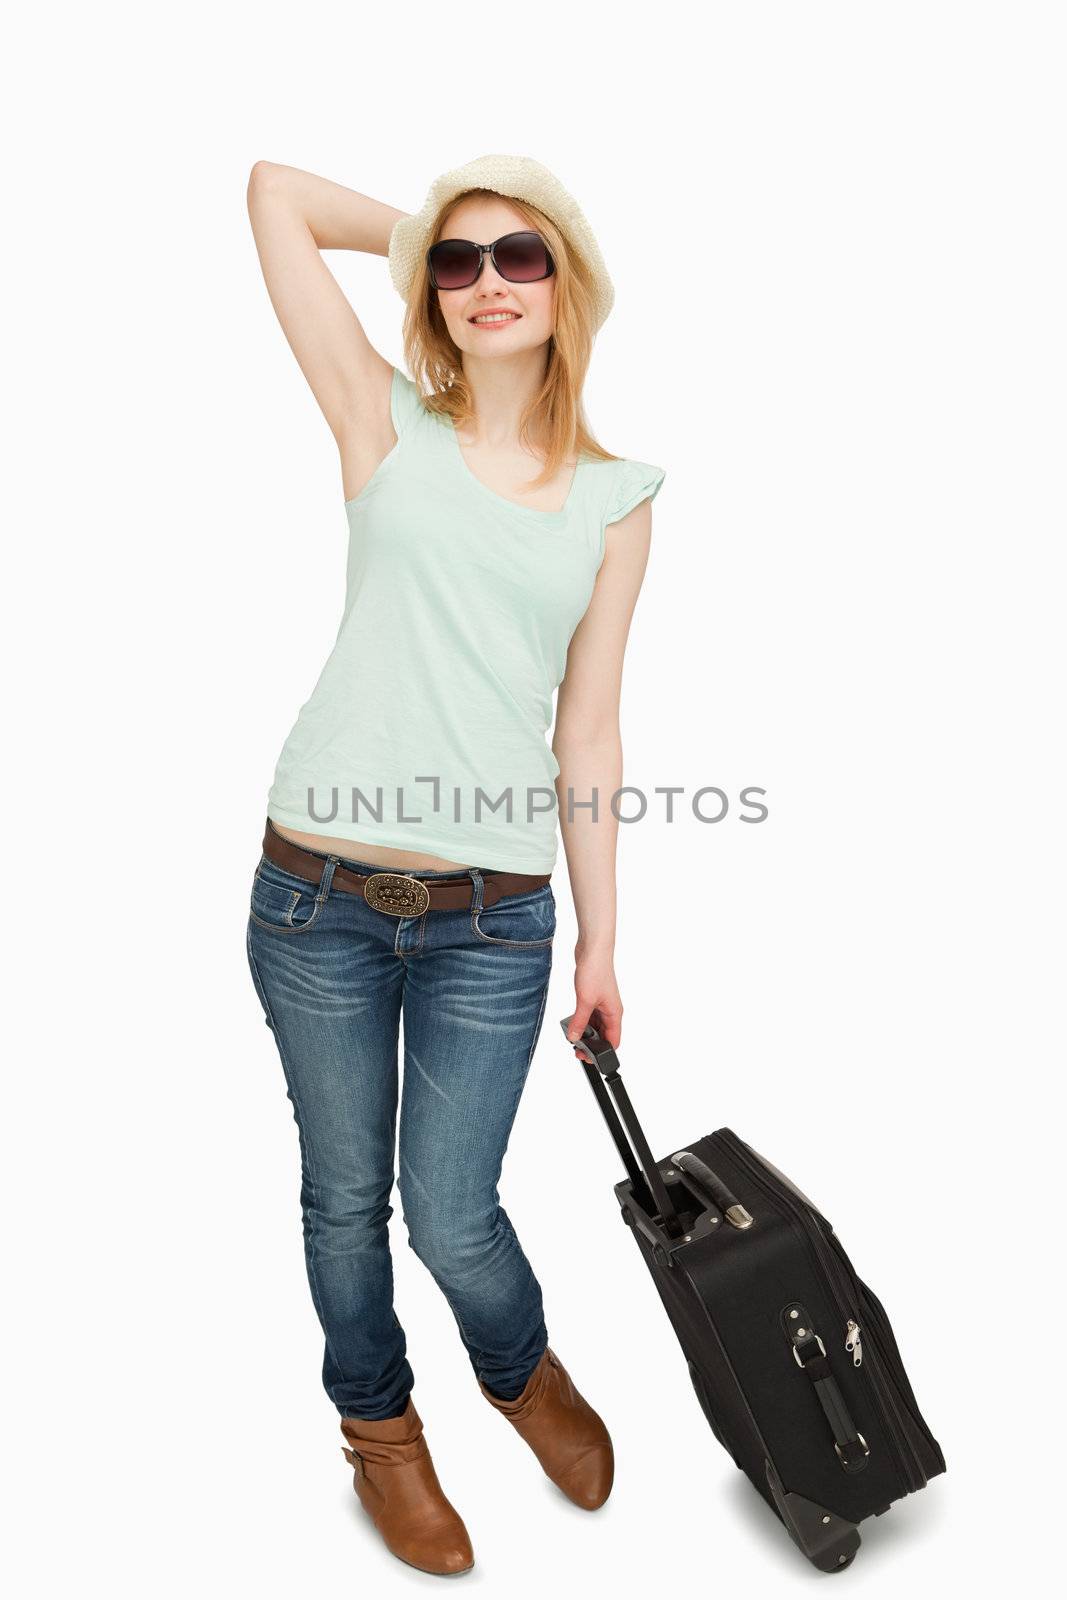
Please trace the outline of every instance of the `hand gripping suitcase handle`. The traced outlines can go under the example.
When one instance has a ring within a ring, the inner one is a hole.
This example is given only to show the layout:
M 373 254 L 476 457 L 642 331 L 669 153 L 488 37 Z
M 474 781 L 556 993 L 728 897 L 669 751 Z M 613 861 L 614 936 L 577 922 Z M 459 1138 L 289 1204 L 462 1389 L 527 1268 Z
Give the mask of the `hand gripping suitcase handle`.
M 583 1065 L 586 1075 L 630 1178 L 639 1204 L 646 1206 L 652 1216 L 657 1214 L 670 1237 L 678 1237 L 684 1230 L 655 1161 L 619 1073 L 619 1062 L 615 1051 L 591 1023 L 585 1028 L 579 1040 L 571 1042 L 569 1033 L 572 1017 L 564 1017 L 560 1025 L 568 1042 Z M 609 1087 L 614 1103 L 606 1091 Z
M 603 1076 L 621 1070 L 617 1055 L 613 1048 L 598 1032 L 592 1024 L 587 1025 L 579 1040 L 572 1043 L 569 1038 L 569 1029 L 573 1019 L 569 1017 L 561 1019 L 561 1027 L 579 1058 L 597 1067 Z

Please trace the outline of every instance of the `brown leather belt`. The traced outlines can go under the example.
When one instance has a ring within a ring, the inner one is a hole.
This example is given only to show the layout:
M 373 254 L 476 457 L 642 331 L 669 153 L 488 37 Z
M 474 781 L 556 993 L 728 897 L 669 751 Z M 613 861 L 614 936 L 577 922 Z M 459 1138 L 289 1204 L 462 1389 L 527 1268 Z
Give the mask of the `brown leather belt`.
M 421 915 L 424 911 L 460 909 L 471 905 L 475 886 L 469 872 L 446 879 L 424 880 L 412 875 L 384 870 L 369 874 L 356 872 L 337 864 L 330 887 L 359 896 L 374 908 L 395 916 Z M 263 853 L 280 868 L 317 884 L 321 878 L 327 856 L 303 848 L 278 833 L 268 818 L 263 843 Z M 532 890 L 550 882 L 551 874 L 528 874 L 478 869 L 483 881 L 482 906 L 490 907 L 504 896 Z

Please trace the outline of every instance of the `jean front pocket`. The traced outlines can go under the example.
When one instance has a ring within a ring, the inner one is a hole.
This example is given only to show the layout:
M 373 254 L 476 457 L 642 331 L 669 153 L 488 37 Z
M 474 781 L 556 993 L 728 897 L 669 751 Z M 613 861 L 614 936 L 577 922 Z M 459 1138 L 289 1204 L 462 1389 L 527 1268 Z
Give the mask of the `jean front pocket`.
M 318 885 L 284 870 L 265 856 L 261 860 L 254 877 L 250 901 L 250 919 L 258 926 L 276 933 L 293 934 L 307 932 L 319 919 L 324 901 L 318 897 Z
M 472 930 L 482 942 L 520 947 L 546 946 L 552 944 L 556 923 L 556 904 L 551 884 L 546 884 L 534 890 L 504 896 L 491 906 L 472 911 L 471 920 Z

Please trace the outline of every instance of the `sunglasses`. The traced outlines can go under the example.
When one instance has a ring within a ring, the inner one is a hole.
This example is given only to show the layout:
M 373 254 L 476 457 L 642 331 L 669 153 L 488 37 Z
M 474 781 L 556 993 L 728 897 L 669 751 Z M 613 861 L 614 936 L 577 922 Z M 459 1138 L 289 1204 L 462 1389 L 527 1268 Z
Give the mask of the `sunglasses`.
M 529 283 L 542 280 L 555 272 L 555 266 L 545 241 L 537 232 L 521 231 L 508 234 L 489 244 L 480 244 L 464 239 L 441 239 L 429 249 L 426 256 L 432 285 L 439 290 L 461 289 L 473 285 L 481 274 L 486 254 L 491 256 L 496 273 L 508 282 Z

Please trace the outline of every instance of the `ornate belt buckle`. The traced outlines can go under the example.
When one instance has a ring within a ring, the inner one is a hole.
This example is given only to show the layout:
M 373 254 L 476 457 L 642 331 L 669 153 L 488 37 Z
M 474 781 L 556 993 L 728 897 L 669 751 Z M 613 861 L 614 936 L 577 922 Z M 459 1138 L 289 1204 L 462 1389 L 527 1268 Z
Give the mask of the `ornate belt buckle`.
M 430 905 L 429 890 L 423 882 L 411 876 L 387 872 L 380 872 L 369 875 L 364 885 L 364 898 L 374 909 L 399 917 L 420 916 Z

